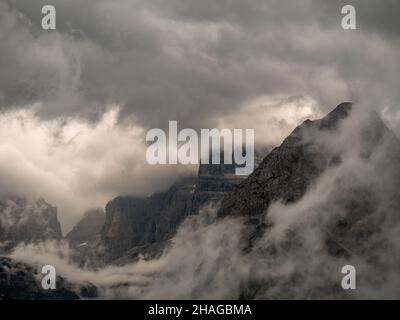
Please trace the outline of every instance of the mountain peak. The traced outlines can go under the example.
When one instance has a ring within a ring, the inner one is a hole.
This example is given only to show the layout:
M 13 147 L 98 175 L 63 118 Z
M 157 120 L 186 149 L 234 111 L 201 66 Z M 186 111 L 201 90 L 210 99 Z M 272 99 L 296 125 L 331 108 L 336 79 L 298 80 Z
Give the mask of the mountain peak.
M 335 128 L 338 123 L 349 116 L 352 110 L 352 103 L 350 102 L 345 102 L 341 103 L 334 109 L 323 118 L 315 122 L 318 123 L 319 129 L 330 129 Z
M 328 116 L 333 115 L 340 115 L 347 116 L 350 112 L 352 108 L 352 102 L 342 102 L 334 109 L 328 114 Z
M 253 216 L 258 215 L 264 212 L 272 201 L 282 200 L 285 203 L 294 202 L 298 200 L 304 195 L 310 184 L 326 167 L 331 161 L 330 156 L 319 149 L 317 145 L 308 140 L 309 135 L 315 130 L 328 131 L 335 130 L 344 118 L 348 117 L 352 109 L 352 103 L 348 102 L 343 102 L 324 117 L 318 120 L 312 121 L 306 121 L 295 129 L 283 142 L 280 147 L 275 148 L 261 163 L 251 175 L 241 183 L 235 191 L 227 195 L 222 201 L 218 216 L 222 217 L 229 215 L 248 215 Z

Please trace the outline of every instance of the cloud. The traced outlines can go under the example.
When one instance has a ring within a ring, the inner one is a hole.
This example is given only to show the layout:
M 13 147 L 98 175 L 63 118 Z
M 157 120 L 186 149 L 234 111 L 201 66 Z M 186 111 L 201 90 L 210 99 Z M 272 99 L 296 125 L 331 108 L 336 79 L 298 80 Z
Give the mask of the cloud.
M 2 35 L 0 62 L 2 70 L 1 108 L 15 107 L 24 103 L 43 102 L 40 117 L 56 117 L 62 115 L 77 115 L 97 120 L 111 103 L 122 107 L 121 117 L 126 118 L 132 116 L 145 127 L 167 127 L 166 119 L 179 121 L 186 127 L 200 128 L 214 127 L 217 119 L 234 114 L 246 114 L 246 102 L 268 96 L 306 96 L 315 101 L 319 110 L 325 112 L 340 101 L 357 101 L 362 99 L 379 108 L 383 105 L 395 109 L 399 100 L 397 87 L 399 70 L 399 43 L 396 36 L 397 19 L 391 19 L 398 8 L 396 1 L 385 1 L 377 3 L 356 1 L 355 5 L 358 13 L 359 29 L 355 31 L 342 30 L 340 5 L 331 1 L 300 1 L 296 4 L 279 1 L 218 1 L 167 1 L 120 1 L 113 3 L 104 0 L 90 1 L 53 1 L 58 13 L 58 30 L 53 32 L 45 32 L 40 29 L 40 8 L 45 1 L 25 1 L 15 0 L 2 3 L 1 27 Z
M 54 265 L 59 275 L 63 275 L 70 281 L 74 283 L 84 283 L 88 281 L 94 284 L 98 288 L 101 298 L 131 298 L 136 299 L 157 298 L 168 299 L 209 298 L 213 299 L 224 298 L 235 298 L 239 293 L 238 283 L 248 275 L 249 270 L 244 258 L 238 250 L 242 225 L 236 221 L 226 220 L 222 223 L 210 224 L 215 214 L 215 209 L 209 208 L 207 212 L 189 218 L 179 230 L 174 240 L 174 244 L 170 251 L 159 259 L 147 261 L 141 259 L 138 263 L 121 266 L 109 266 L 95 270 L 79 268 L 72 260 L 73 253 L 65 243 L 49 242 L 38 245 L 19 246 L 11 255 L 12 258 L 39 267 L 43 263 Z
M 148 165 L 145 158 L 146 147 L 143 128 L 138 125 L 117 125 L 118 111 L 117 107 L 113 107 L 95 124 L 75 118 L 42 121 L 37 118 L 32 110 L 22 110 L 6 112 L 0 115 L 0 181 L 1 179 L 0 192 L 22 194 L 32 197 L 44 197 L 59 209 L 59 217 L 65 230 L 69 229 L 86 210 L 93 207 L 104 207 L 109 200 L 118 195 L 129 194 L 143 196 L 162 190 L 182 175 L 191 174 L 193 167 L 153 166 Z
M 220 118 L 218 122 L 217 127 L 221 129 L 230 127 L 233 128 L 253 128 L 256 134 L 255 139 L 255 143 L 258 147 L 263 146 L 273 147 L 279 145 L 290 133 L 297 125 L 308 119 L 313 120 L 319 117 L 320 114 L 317 102 L 306 96 L 297 96 L 287 97 L 279 96 L 271 96 L 259 97 L 246 102 L 242 109 L 243 113 L 228 115 Z

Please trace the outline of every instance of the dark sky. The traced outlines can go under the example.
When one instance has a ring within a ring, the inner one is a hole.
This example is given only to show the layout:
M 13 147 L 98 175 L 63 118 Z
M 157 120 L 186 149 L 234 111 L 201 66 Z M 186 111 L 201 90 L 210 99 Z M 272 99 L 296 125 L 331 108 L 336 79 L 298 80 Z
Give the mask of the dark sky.
M 40 114 L 43 118 L 77 114 L 94 119 L 101 115 L 109 104 L 116 103 L 123 108 L 122 116 L 135 115 L 146 127 L 165 126 L 165 118 L 177 119 L 189 127 L 207 127 L 213 125 L 216 118 L 228 113 L 239 112 L 246 102 L 264 95 L 310 96 L 324 112 L 344 100 L 365 100 L 372 104 L 394 106 L 399 100 L 399 56 L 400 4 L 397 0 L 375 1 L 351 1 L 357 11 L 357 31 L 341 29 L 341 8 L 345 1 L 219 0 L 148 0 L 144 1 L 128 0 L 51 1 L 57 10 L 57 31 L 46 32 L 40 29 L 41 7 L 49 1 L 1 0 L 0 87 L 0 108 L 5 109 L 24 106 L 40 101 L 43 105 Z

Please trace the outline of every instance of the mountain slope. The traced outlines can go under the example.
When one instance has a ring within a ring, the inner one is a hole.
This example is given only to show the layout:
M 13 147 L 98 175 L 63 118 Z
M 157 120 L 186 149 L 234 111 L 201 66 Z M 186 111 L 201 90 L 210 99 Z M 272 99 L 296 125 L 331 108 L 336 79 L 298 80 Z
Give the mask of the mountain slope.
M 57 209 L 49 204 L 43 198 L 36 201 L 29 201 L 24 197 L 13 195 L 1 196 L 0 203 L 0 240 L 1 248 L 6 251 L 11 249 L 20 243 L 24 243 L 37 242 L 42 240 L 55 239 L 62 239 L 61 227 L 57 217 Z
M 100 236 L 100 232 L 104 224 L 105 220 L 105 213 L 100 209 L 98 210 L 91 210 L 85 213 L 84 216 L 65 237 L 68 240 L 75 246 L 82 246 L 86 244 L 99 242 Z
M 129 197 L 118 197 L 110 201 L 106 207 L 106 220 L 101 235 L 103 244 L 105 248 L 105 257 L 107 261 L 121 257 L 130 249 L 167 240 L 172 237 L 178 226 L 191 211 L 191 201 L 194 189 L 195 180 L 191 179 L 187 179 L 174 185 L 166 192 L 161 192 L 153 195 L 147 198 Z
M 300 298 L 343 298 L 400 297 L 398 267 L 400 263 L 399 246 L 400 214 L 400 144 L 398 139 L 385 125 L 377 114 L 370 110 L 354 109 L 347 103 L 341 105 L 321 120 L 304 122 L 277 148 L 268 155 L 257 169 L 232 192 L 222 200 L 219 217 L 245 217 L 244 246 L 246 259 L 250 260 L 251 276 L 241 290 L 241 298 L 283 299 Z M 342 266 L 350 264 L 357 268 L 357 290 L 346 292 L 340 288 Z
M 106 207 L 106 222 L 102 231 L 102 243 L 105 248 L 107 262 L 116 259 L 115 263 L 122 264 L 136 260 L 140 255 L 150 259 L 159 256 L 165 247 L 170 244 L 169 240 L 174 236 L 178 228 L 188 216 L 198 214 L 201 208 L 218 203 L 225 195 L 234 190 L 245 177 L 235 175 L 236 164 L 219 164 L 200 164 L 197 178 L 187 178 L 174 184 L 171 188 L 164 192 L 157 193 L 147 198 L 129 197 L 118 197 L 109 202 Z M 261 155 L 265 155 L 268 150 L 257 150 L 255 156 L 256 166 L 261 160 Z M 223 159 L 223 153 L 220 158 Z
M 248 178 L 241 183 L 235 191 L 231 193 L 223 199 L 219 212 L 219 216 L 222 217 L 229 215 L 243 215 L 254 216 L 263 213 L 268 207 L 272 201 L 281 200 L 285 203 L 295 202 L 303 196 L 312 182 L 336 159 L 334 155 L 330 154 L 325 150 L 316 148 L 308 138 L 314 130 L 330 131 L 334 130 L 340 121 L 348 116 L 353 106 L 349 103 L 342 103 L 324 118 L 317 121 L 312 121 L 308 120 L 298 127 L 285 139 L 281 145 L 270 152 L 267 156 Z

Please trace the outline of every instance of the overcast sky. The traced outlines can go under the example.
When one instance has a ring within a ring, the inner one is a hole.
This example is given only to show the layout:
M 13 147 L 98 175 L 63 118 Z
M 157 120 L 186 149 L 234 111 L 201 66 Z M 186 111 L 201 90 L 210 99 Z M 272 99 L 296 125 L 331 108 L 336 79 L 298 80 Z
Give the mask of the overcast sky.
M 160 168 L 156 171 L 144 163 L 144 139 L 147 129 L 157 127 L 167 128 L 168 120 L 177 120 L 180 128 L 242 127 L 255 129 L 256 139 L 259 143 L 278 144 L 301 120 L 321 116 L 342 101 L 352 101 L 366 108 L 375 107 L 397 132 L 400 119 L 400 4 L 398 0 L 375 1 L 259 0 L 67 0 L 0 0 L 0 190 L 43 195 L 60 208 L 61 220 L 68 228 L 84 210 L 92 206 L 104 206 L 107 200 L 119 194 L 133 194 L 144 195 L 167 186 L 184 168 Z M 50 3 L 57 9 L 57 31 L 41 30 L 41 7 Z M 341 25 L 343 4 L 354 4 L 357 15 L 357 30 L 342 30 Z

